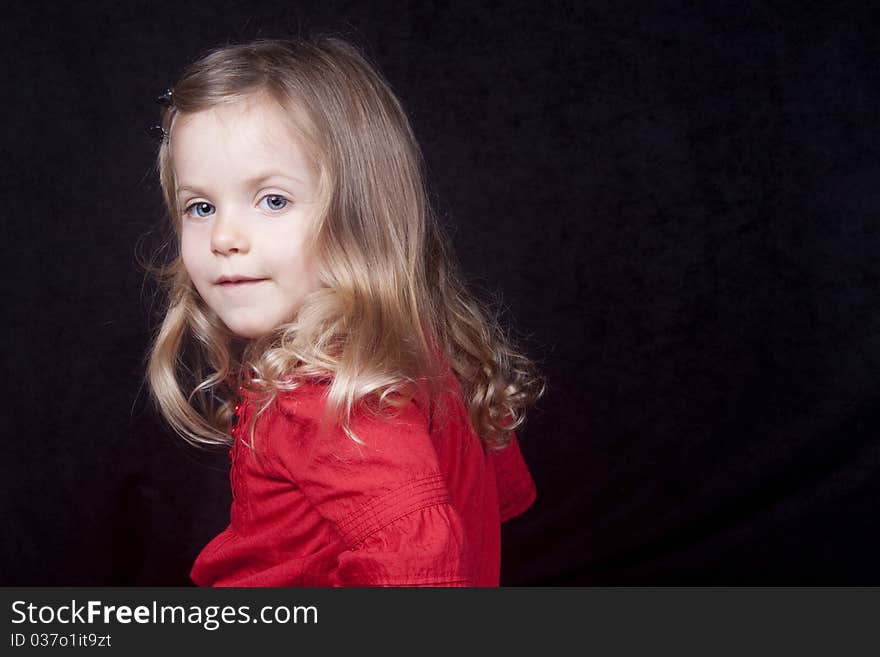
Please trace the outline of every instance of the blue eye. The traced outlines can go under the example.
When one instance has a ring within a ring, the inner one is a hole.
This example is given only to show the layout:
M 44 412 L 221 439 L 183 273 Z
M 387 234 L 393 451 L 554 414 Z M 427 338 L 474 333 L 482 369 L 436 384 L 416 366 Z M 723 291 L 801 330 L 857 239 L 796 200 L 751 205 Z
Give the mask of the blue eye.
M 273 194 L 271 195 L 267 195 L 261 199 L 267 201 L 267 208 L 274 211 L 278 211 L 285 208 L 289 201 L 282 196 Z
M 199 218 L 205 218 L 211 214 L 210 210 L 214 208 L 210 203 L 204 202 L 196 202 L 186 208 L 184 214 L 188 214 L 195 209 L 195 216 Z M 201 214 L 199 210 L 204 210 L 207 214 Z

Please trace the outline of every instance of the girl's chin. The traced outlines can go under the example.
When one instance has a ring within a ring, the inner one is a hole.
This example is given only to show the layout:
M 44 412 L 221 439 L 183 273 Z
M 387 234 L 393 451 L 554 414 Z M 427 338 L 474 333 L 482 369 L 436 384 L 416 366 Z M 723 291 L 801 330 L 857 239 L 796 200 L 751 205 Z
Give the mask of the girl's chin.
M 224 322 L 225 326 L 232 336 L 233 340 L 238 341 L 243 341 L 248 342 L 256 340 L 268 335 L 274 330 L 270 327 L 258 326 L 247 324 Z

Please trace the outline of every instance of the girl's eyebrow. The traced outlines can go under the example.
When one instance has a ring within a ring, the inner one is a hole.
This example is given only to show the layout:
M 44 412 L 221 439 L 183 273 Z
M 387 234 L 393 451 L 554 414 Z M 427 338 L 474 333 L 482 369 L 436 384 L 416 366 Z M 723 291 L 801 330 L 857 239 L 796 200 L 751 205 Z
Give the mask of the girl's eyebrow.
M 244 185 L 248 187 L 256 187 L 273 178 L 284 178 L 291 181 L 302 184 L 302 181 L 298 178 L 290 176 L 279 171 L 267 171 L 245 180 Z M 178 186 L 176 190 L 178 194 L 182 191 L 200 192 L 201 190 L 198 186 L 192 185 L 182 185 Z

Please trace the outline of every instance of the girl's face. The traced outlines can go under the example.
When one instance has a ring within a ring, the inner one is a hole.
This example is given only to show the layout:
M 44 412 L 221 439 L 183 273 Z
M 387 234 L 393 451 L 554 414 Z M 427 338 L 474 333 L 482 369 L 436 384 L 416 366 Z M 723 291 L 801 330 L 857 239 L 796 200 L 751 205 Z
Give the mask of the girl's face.
M 280 108 L 264 98 L 253 97 L 178 118 L 172 132 L 173 161 L 181 219 L 181 253 L 184 266 L 202 298 L 234 334 L 249 339 L 261 337 L 292 318 L 306 295 L 320 287 L 315 259 L 304 247 L 317 216 L 318 198 L 318 174 Z

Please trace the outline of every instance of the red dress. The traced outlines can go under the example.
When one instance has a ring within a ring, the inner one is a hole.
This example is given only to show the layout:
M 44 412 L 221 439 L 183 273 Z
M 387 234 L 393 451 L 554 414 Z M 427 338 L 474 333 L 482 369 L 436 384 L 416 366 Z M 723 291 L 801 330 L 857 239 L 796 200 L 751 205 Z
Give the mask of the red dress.
M 293 392 L 282 392 L 257 421 L 254 433 L 255 453 L 246 443 L 255 400 L 244 390 L 230 455 L 233 498 L 229 526 L 203 549 L 191 570 L 191 578 L 199 586 L 498 586 L 500 567 L 500 523 L 525 511 L 535 499 L 535 486 L 513 435 L 511 445 L 499 452 L 487 452 L 470 426 L 458 383 L 453 377 L 446 398 L 445 421 L 439 423 L 412 401 L 392 417 L 379 417 L 363 412 L 352 415 L 352 429 L 363 444 L 356 444 L 338 427 L 319 439 L 317 431 L 328 385 L 310 382 Z

